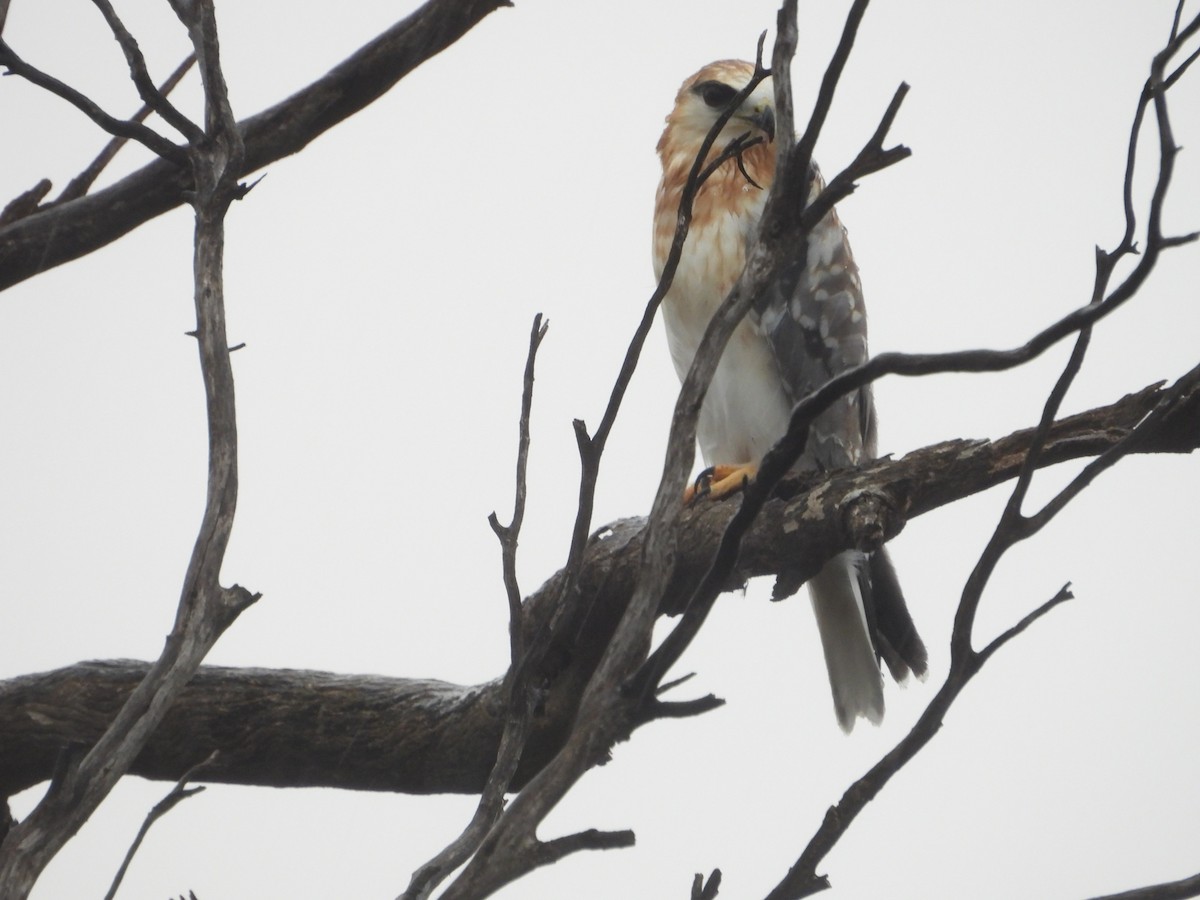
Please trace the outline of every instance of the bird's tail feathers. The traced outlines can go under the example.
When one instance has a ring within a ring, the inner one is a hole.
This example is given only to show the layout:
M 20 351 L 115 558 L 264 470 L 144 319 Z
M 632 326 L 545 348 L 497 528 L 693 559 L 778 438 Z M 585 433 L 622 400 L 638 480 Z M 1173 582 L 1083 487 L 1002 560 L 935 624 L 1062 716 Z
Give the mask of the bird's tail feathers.
M 869 599 L 866 606 L 877 650 L 897 683 L 903 684 L 911 673 L 924 682 L 928 671 L 928 654 L 914 624 L 897 576 L 886 547 L 882 547 L 871 555 L 865 572 Z
M 867 564 L 865 555 L 857 551 L 846 551 L 833 558 L 807 583 L 823 647 L 837 718 L 842 730 L 849 733 L 860 716 L 877 725 L 883 720 L 884 706 L 881 672 L 871 639 L 860 581 L 860 569 Z

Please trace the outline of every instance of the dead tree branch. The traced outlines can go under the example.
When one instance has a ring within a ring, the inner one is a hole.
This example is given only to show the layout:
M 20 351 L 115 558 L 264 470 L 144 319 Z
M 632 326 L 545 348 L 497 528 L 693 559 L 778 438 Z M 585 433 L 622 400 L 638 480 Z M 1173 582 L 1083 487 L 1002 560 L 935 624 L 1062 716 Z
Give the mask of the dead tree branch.
M 59 196 L 54 200 L 54 204 L 63 203 L 82 197 L 86 194 L 104 169 L 112 160 L 129 139 L 115 136 L 102 150 L 92 162 L 78 175 L 70 181 Z M 169 95 L 195 63 L 195 54 L 189 54 L 163 83 L 156 88 L 157 92 L 165 98 Z M 146 104 L 131 117 L 130 121 L 139 123 L 144 121 L 153 111 L 152 105 Z
M 130 70 L 130 77 L 144 103 L 181 134 L 189 144 L 195 144 L 203 138 L 203 131 L 178 110 L 156 86 L 150 77 L 147 65 L 136 40 L 117 15 L 109 0 L 92 0 L 105 19 L 125 56 Z
M 133 859 L 153 824 L 182 801 L 205 790 L 204 786 L 188 788 L 187 785 L 203 767 L 214 759 L 220 751 L 214 751 L 208 758 L 186 772 L 177 782 L 169 793 L 151 809 L 134 839 L 104 899 L 113 900 Z
M 217 639 L 257 597 L 238 585 L 226 589 L 220 583 L 220 570 L 232 528 L 237 496 L 237 437 L 234 387 L 225 324 L 223 285 L 224 219 L 231 203 L 242 194 L 237 181 L 245 152 L 230 108 L 220 63 L 212 0 L 197 0 L 185 20 L 204 82 L 205 122 L 200 139 L 190 145 L 187 153 L 194 185 L 191 201 L 195 211 L 194 295 L 197 319 L 196 333 L 207 406 L 209 453 L 207 500 L 195 547 L 185 576 L 175 622 L 162 654 L 128 697 L 99 739 L 84 753 L 71 753 L 32 814 L 11 830 L 0 849 L 0 896 L 25 898 L 47 864 L 84 823 L 132 764 Z
M 1171 882 L 1148 886 L 1118 893 L 1093 898 L 1093 900 L 1188 900 L 1200 895 L 1200 873 L 1190 877 Z
M 501 687 L 507 712 L 497 754 L 473 817 L 463 832 L 432 859 L 417 869 L 400 900 L 422 900 L 430 895 L 433 889 L 474 854 L 502 812 L 505 794 L 509 791 L 529 738 L 531 721 L 539 688 L 530 683 L 530 668 L 523 665 L 525 654 L 522 601 L 516 570 L 516 554 L 526 506 L 528 453 L 536 355 L 548 327 L 537 314 L 532 326 L 524 375 L 519 427 L 513 516 L 508 526 L 501 525 L 494 511 L 488 521 L 501 542 L 503 580 L 509 607 L 510 665 Z
M 128 770 L 141 777 L 173 781 L 216 748 L 222 752 L 204 771 L 205 782 L 293 787 L 314 786 L 411 793 L 480 793 L 492 769 L 506 718 L 502 680 L 469 687 L 422 679 L 391 679 L 299 671 L 201 667 Z M 994 441 L 954 440 L 818 480 L 787 479 L 747 533 L 729 587 L 796 565 L 813 572 L 834 552 L 894 537 L 911 519 L 1014 478 L 1027 456 L 1034 432 L 1026 429 Z M 148 670 L 146 663 L 96 662 L 0 682 L 0 796 L 9 796 L 50 778 L 65 747 L 94 744 Z M 577 634 L 557 633 L 547 656 L 560 662 L 552 671 L 512 784 L 522 786 L 560 749 L 578 706 L 578 698 L 633 593 L 646 533 L 645 519 L 614 521 L 589 540 L 574 600 L 591 611 Z M 1133 453 L 1188 453 L 1200 448 L 1200 370 L 1199 366 L 1170 388 L 1150 386 L 1111 405 L 1059 420 L 1049 432 L 1039 466 L 1099 456 L 1123 441 L 1157 408 L 1156 423 L 1129 447 Z M 692 595 L 737 507 L 734 503 L 701 504 L 683 512 L 679 559 L 661 613 L 679 613 Z M 562 571 L 525 599 L 523 619 L 528 634 L 561 596 Z
M 272 162 L 300 151 L 312 140 L 379 98 L 417 66 L 447 48 L 494 10 L 512 4 L 507 0 L 430 0 L 426 4 L 358 50 L 324 76 L 282 102 L 237 124 L 246 151 L 236 176 L 243 177 Z M 0 291 L 55 266 L 95 251 L 155 217 L 185 202 L 185 194 L 192 189 L 190 172 L 157 160 L 102 191 L 27 217 L 0 230 Z
M 138 141 L 163 159 L 176 166 L 184 166 L 188 163 L 186 151 L 146 126 L 136 122 L 119 119 L 109 114 L 83 93 L 23 60 L 4 40 L 0 37 L 0 65 L 6 66 L 10 73 L 24 78 L 36 86 L 63 99 L 77 108 L 102 129 L 112 135 Z
M 974 622 L 986 587 L 1000 560 L 1015 544 L 1036 534 L 1101 473 L 1135 450 L 1147 433 L 1153 433 L 1164 419 L 1177 387 L 1121 440 L 1098 457 L 1037 512 L 1027 516 L 1021 511 L 1059 408 L 1084 359 L 1094 323 L 1136 294 L 1163 250 L 1192 241 L 1197 235 L 1166 238 L 1161 230 L 1162 211 L 1168 193 L 1177 152 L 1168 115 L 1166 92 L 1179 78 L 1167 75 L 1166 68 L 1188 38 L 1200 30 L 1200 14 L 1180 31 L 1177 17 L 1164 50 L 1156 55 L 1136 109 L 1130 135 L 1123 194 L 1126 222 L 1123 236 L 1112 252 L 1097 251 L 1095 284 L 1090 302 L 1059 321 L 1016 352 L 1034 352 L 1037 345 L 1065 326 L 1079 333 L 1069 360 L 1051 392 L 1008 501 L 993 534 L 964 586 L 952 631 L 950 674 L 912 730 L 885 757 L 847 790 L 839 802 L 829 810 L 820 828 L 767 900 L 798 900 L 830 887 L 828 878 L 815 870 L 867 804 L 940 730 L 944 715 L 967 684 L 995 652 L 1059 604 L 1071 598 L 1069 585 L 978 651 L 973 646 Z M 1158 173 L 1148 211 L 1144 251 L 1130 275 L 1113 290 L 1109 286 L 1117 263 L 1135 252 L 1136 219 L 1132 198 L 1136 164 L 1136 147 L 1148 107 L 1153 105 L 1159 148 Z M 993 355 L 979 353 L 947 355 L 985 365 L 997 361 Z M 806 432 L 800 403 L 791 423 Z M 1176 71 L 1176 75 L 1190 63 L 1186 60 Z M 938 364 L 932 357 L 925 364 Z

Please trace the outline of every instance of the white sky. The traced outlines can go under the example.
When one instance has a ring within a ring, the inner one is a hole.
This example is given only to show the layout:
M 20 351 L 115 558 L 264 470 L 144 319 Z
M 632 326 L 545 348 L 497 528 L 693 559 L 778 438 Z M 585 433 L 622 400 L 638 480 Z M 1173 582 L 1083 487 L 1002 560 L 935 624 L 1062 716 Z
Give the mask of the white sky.
M 653 148 L 680 80 L 711 59 L 752 55 L 758 32 L 774 25 L 775 0 L 577 3 L 519 0 L 297 157 L 279 163 L 228 220 L 229 339 L 248 344 L 235 358 L 242 453 L 240 509 L 223 577 L 265 594 L 219 643 L 209 662 L 483 681 L 502 673 L 508 648 L 498 549 L 485 515 L 509 516 L 521 368 L 534 312 L 552 322 L 539 359 L 528 513 L 519 565 L 524 591 L 532 591 L 564 560 L 578 477 L 570 419 L 598 420 L 622 354 L 651 289 L 649 230 L 658 168 Z M 1080 897 L 1192 874 L 1200 867 L 1195 636 L 1200 631 L 1193 517 L 1200 495 L 1195 458 L 1130 459 L 1094 486 L 1034 543 L 1010 553 L 985 597 L 978 630 L 991 636 L 1072 580 L 1077 596 L 996 657 L 961 698 L 938 737 L 873 803 L 824 865 L 840 898 Z M 1094 245 L 1113 246 L 1121 233 L 1120 180 L 1135 97 L 1172 18 L 1172 0 L 1012 0 L 1006 4 L 881 0 L 869 11 L 818 156 L 829 175 L 857 152 L 901 79 L 913 86 L 892 134 L 914 157 L 867 182 L 841 208 L 863 272 L 875 352 L 1015 345 L 1090 295 Z M 180 208 L 98 253 L 10 289 L 0 300 L 0 606 L 0 677 L 45 670 L 87 659 L 158 655 L 203 508 L 205 453 L 203 396 L 191 330 L 190 213 Z M 766 583 L 723 600 L 684 663 L 695 691 L 721 694 L 729 705 L 700 719 L 648 726 L 587 777 L 546 824 L 544 838 L 587 827 L 635 829 L 636 849 L 577 856 L 502 891 L 508 898 L 686 897 L 693 872 L 724 869 L 723 897 L 760 897 L 779 880 L 840 792 L 904 734 L 945 675 L 948 633 L 959 592 L 1007 494 L 997 490 L 914 521 L 891 546 L 932 659 L 930 682 L 888 692 L 887 722 L 844 737 L 836 726 L 808 601 L 768 604 Z M 212 787 L 156 824 L 126 880 L 122 898 L 389 897 L 468 820 L 473 799 Z M 357 3 L 320 16 L 267 2 L 220 5 L 221 46 L 235 112 L 252 115 L 319 75 L 416 4 Z M 1140 297 L 1102 326 L 1066 411 L 1086 409 L 1195 366 L 1200 251 L 1171 252 Z M 1014 374 L 880 383 L 881 447 L 898 454 L 948 438 L 999 436 L 1034 422 L 1066 350 Z M 19 53 L 123 115 L 140 105 L 99 14 L 84 0 L 14 0 L 4 36 Z M 67 105 L 9 77 L 0 82 L 0 197 L 8 199 L 48 176 L 60 190 L 106 140 Z M 660 333 L 653 334 L 604 462 L 595 523 L 646 512 L 656 485 L 676 383 Z M 100 896 L 147 810 L 169 787 L 128 778 L 48 870 L 34 897 Z M 1175 232 L 1200 228 L 1200 72 L 1172 101 L 1182 154 L 1166 225 Z M 806 112 L 848 3 L 802 3 L 797 108 Z M 161 79 L 188 51 L 165 2 L 117 3 Z M 1044 499 L 1074 468 L 1044 473 L 1033 492 Z M 109 180 L 145 162 L 135 148 L 123 153 Z M 37 801 L 33 790 L 14 803 L 19 817 Z M 194 110 L 195 75 L 179 91 Z

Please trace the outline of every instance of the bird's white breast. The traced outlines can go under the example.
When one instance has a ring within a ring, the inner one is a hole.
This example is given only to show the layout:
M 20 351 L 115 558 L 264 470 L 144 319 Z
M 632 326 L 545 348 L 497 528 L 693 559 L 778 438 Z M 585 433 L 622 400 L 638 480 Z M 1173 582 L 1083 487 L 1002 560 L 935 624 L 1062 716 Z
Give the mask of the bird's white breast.
M 731 337 L 708 390 L 698 422 L 698 440 L 706 465 L 756 462 L 786 430 L 790 407 L 770 345 L 749 320 L 743 320 Z M 745 258 L 745 249 L 761 210 L 765 192 L 748 193 L 735 214 L 725 212 L 692 227 L 670 290 L 662 305 L 671 358 L 681 381 L 687 373 L 710 319 L 741 273 Z M 662 259 L 656 252 L 656 269 L 661 269 Z

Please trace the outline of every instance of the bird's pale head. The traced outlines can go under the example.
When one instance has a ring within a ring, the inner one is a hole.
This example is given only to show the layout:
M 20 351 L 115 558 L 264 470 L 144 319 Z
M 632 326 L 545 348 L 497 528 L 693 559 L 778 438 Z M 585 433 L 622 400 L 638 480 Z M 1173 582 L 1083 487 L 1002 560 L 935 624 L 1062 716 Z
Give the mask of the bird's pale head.
M 685 81 L 678 92 L 674 108 L 666 119 L 667 125 L 657 148 L 664 159 L 678 153 L 695 155 L 719 116 L 732 105 L 753 76 L 754 66 L 746 61 L 725 60 L 708 64 Z M 762 137 L 768 144 L 775 136 L 773 83 L 767 78 L 756 86 L 752 93 L 739 104 L 723 128 L 714 146 L 718 153 L 737 137 L 748 133 L 752 137 Z

